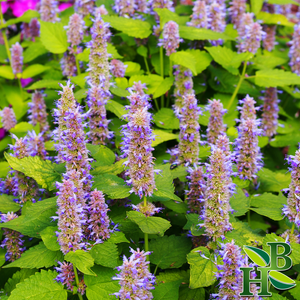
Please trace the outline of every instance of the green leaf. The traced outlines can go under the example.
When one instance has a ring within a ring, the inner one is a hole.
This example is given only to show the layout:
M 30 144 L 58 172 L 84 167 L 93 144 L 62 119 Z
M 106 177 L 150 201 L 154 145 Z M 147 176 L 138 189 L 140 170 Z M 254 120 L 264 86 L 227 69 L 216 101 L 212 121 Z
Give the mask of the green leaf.
M 205 299 L 205 290 L 204 288 L 192 289 L 188 288 L 190 287 L 183 287 L 180 289 L 179 296 L 179 300 L 183 300 L 200 299 Z
M 155 137 L 155 139 L 152 143 L 152 147 L 154 147 L 166 141 L 172 140 L 174 139 L 178 139 L 178 134 L 169 133 L 169 132 L 161 130 L 155 130 L 157 129 L 153 130 L 153 133 Z
M 294 243 L 292 241 L 291 245 L 292 251 L 290 255 L 291 258 L 293 262 L 293 265 L 299 264 L 300 262 L 300 244 Z
M 1 162 L 0 163 L 0 176 L 1 178 L 5 178 L 10 170 L 9 164 L 5 161 Z M 2 211 L 1 208 L 0 211 Z
M 258 136 L 258 147 L 262 148 L 266 146 L 266 144 L 267 146 L 269 142 L 269 138 L 265 136 Z
M 107 110 L 112 112 L 113 113 L 118 117 L 122 119 L 123 116 L 127 113 L 124 107 L 124 106 L 117 102 L 113 100 L 109 100 L 106 106 L 106 108 Z
M 251 5 L 251 10 L 256 16 L 259 13 L 262 8 L 263 4 L 264 1 L 262 0 L 252 0 L 250 1 Z
M 171 226 L 170 222 L 162 218 L 158 217 L 147 217 L 143 214 L 137 211 L 128 211 L 127 214 L 128 218 L 133 222 L 137 224 L 142 231 L 143 233 L 154 234 L 158 234 L 162 236 L 166 230 L 170 228 Z
M 250 198 L 245 196 L 245 195 L 242 189 L 241 188 L 237 188 L 237 193 L 233 195 L 230 199 L 230 205 L 231 207 L 234 211 L 233 215 L 236 216 L 243 216 L 249 209 Z
M 85 89 L 86 82 L 86 78 L 88 75 L 88 73 L 83 73 L 81 74 L 76 76 L 70 77 L 71 82 L 83 89 L 84 87 Z
M 216 32 L 212 30 L 206 29 L 201 28 L 201 29 L 193 27 L 185 26 L 179 26 L 179 31 L 180 37 L 185 39 L 192 40 L 217 40 L 221 39 L 226 40 L 234 40 L 236 39 L 224 33 Z
M 192 54 L 194 58 L 194 62 L 196 70 L 196 73 L 199 74 L 203 71 L 211 64 L 212 58 L 207 52 L 198 50 L 199 49 L 187 49 L 186 52 Z
M 82 89 L 78 90 L 78 91 L 74 93 L 74 96 L 77 101 L 80 101 L 81 99 L 85 99 L 87 96 L 88 89 Z
M 7 252 L 6 249 L 2 248 L 0 248 L 0 267 L 4 265 L 6 261 L 6 257 L 5 257 Z
M 14 79 L 15 77 L 15 75 L 14 75 L 11 67 L 9 66 L 0 66 L 0 77 L 3 77 L 7 79 Z
M 288 4 L 292 4 L 300 6 L 299 5 L 299 3 L 293 0 L 268 0 L 268 3 L 273 4 L 283 5 Z
M 61 168 L 59 165 L 55 164 L 48 160 L 42 160 L 39 156 L 31 157 L 27 157 L 20 159 L 11 156 L 5 153 L 5 157 L 12 168 L 25 174 L 25 175 L 34 179 L 44 188 L 51 190 L 55 189 L 55 185 L 56 181 L 61 181 Z
M 174 63 L 172 64 L 180 65 L 187 68 L 191 70 L 194 75 L 197 75 L 197 72 L 194 60 L 195 60 L 194 56 L 190 53 L 185 51 L 179 51 L 174 53 L 173 52 L 170 56 L 170 60 Z
M 270 258 L 268 254 L 268 253 L 261 249 L 250 246 L 244 246 L 243 249 L 250 259 L 256 264 L 262 267 L 264 267 L 268 266 L 270 262 Z
M 239 54 L 226 47 L 218 46 L 216 47 L 205 47 L 205 48 L 217 63 L 219 63 L 222 67 L 226 69 L 231 73 L 235 75 L 239 75 L 239 71 L 238 69 L 242 62 L 248 60 L 254 55 L 248 52 Z
M 48 268 L 57 265 L 57 261 L 63 261 L 63 254 L 59 251 L 52 251 L 47 248 L 42 241 L 39 244 L 31 248 L 22 254 L 20 258 L 5 266 L 2 268 L 10 268 L 14 267 L 25 268 L 33 269 L 34 268 L 40 269 L 41 268 Z
M 111 174 L 106 174 L 104 175 L 99 175 L 94 177 L 93 189 L 94 188 L 96 188 L 101 191 L 112 199 L 122 199 L 127 197 L 131 194 L 128 192 L 132 189 L 126 185 L 123 179 L 115 175 Z
M 263 70 L 261 70 L 256 72 L 255 79 L 255 84 L 262 87 L 273 87 L 291 85 L 296 84 L 296 85 L 300 84 L 300 77 L 294 73 L 282 70 L 276 69 L 273 70 L 267 69 Z
M 112 58 L 115 59 L 121 59 L 124 57 L 120 55 L 117 51 L 114 45 L 110 43 L 107 43 L 107 52 L 112 55 Z
M 90 253 L 94 260 L 96 264 L 101 265 L 105 267 L 115 268 L 118 264 L 118 260 L 119 256 L 117 248 L 117 246 L 109 241 L 105 241 L 104 243 L 101 243 L 93 246 L 90 252 Z
M 34 129 L 33 125 L 27 122 L 21 122 L 17 124 L 16 125 L 16 126 L 11 129 L 10 128 L 10 132 L 14 134 L 26 132 L 26 134 L 29 130 L 30 131 Z
M 141 66 L 137 63 L 129 61 L 124 62 L 125 65 L 127 65 L 125 72 L 125 76 L 128 76 L 129 77 L 140 73 Z
M 183 17 L 180 16 L 176 13 L 171 11 L 167 8 L 155 8 L 154 10 L 158 15 L 160 18 L 160 23 L 162 27 L 162 29 L 166 22 L 173 21 L 177 23 L 179 25 L 185 25 L 189 20 L 189 18 L 185 16 Z
M 257 19 L 262 21 L 263 24 L 268 24 L 281 25 L 290 27 L 294 27 L 294 23 L 289 21 L 286 16 L 285 16 L 281 14 L 276 14 L 265 12 L 259 12 L 257 15 Z M 261 1 L 263 0 L 259 0 Z
M 114 87 L 112 85 L 110 88 L 111 93 L 117 96 L 122 97 L 126 97 L 130 95 L 130 93 L 126 90 L 118 86 Z M 117 103 L 120 105 L 122 104 Z M 112 100 L 111 100 L 109 101 L 114 101 Z
M 57 209 L 56 204 L 57 197 L 56 197 L 43 200 L 33 204 L 27 208 L 25 215 L 22 215 L 17 218 L 10 221 L 6 223 L 1 223 L 0 227 L 8 228 L 19 232 L 23 234 L 23 235 L 27 235 L 31 237 L 35 237 L 39 238 L 40 232 L 47 227 L 53 225 L 52 217 L 56 214 Z
M 180 281 L 174 281 L 176 282 L 172 282 L 162 283 L 158 284 L 152 292 L 154 300 L 171 300 L 178 299 L 179 295 L 179 289 Z
M 32 44 L 24 51 L 23 55 L 24 63 L 26 63 L 30 62 L 36 58 L 47 53 L 48 52 L 47 50 L 41 42 L 37 41 L 36 42 Z
M 164 201 L 164 206 L 169 209 L 174 211 L 174 212 L 182 214 L 186 214 L 186 213 L 188 209 L 187 204 L 183 202 L 173 201 L 175 200 L 171 200 L 167 201 Z
M 157 98 L 163 95 L 172 87 L 174 80 L 174 78 L 172 77 L 169 77 L 165 78 L 159 86 L 158 86 L 153 95 L 153 98 Z
M 116 231 L 112 233 L 110 237 L 107 241 L 111 243 L 116 243 L 114 244 L 122 243 L 124 242 L 129 243 L 129 242 L 125 236 L 126 235 L 122 232 L 120 231 Z
M 71 251 L 66 254 L 65 256 L 65 260 L 72 263 L 76 268 L 84 274 L 90 275 L 92 276 L 96 276 L 95 271 L 94 273 L 91 269 L 94 265 L 94 260 L 92 256 L 88 253 L 82 250 L 76 250 L 75 252 Z
M 60 246 L 57 240 L 56 232 L 58 231 L 58 227 L 56 226 L 51 226 L 47 227 L 39 233 L 45 245 L 48 249 L 52 251 L 56 251 L 60 250 Z
M 172 269 L 162 272 L 160 272 L 159 275 L 156 276 L 156 282 L 158 283 L 162 282 L 164 283 L 168 282 L 181 281 L 182 283 L 190 281 L 189 280 L 189 271 L 180 270 L 176 269 Z
M 267 192 L 270 191 L 275 192 L 279 192 L 283 189 L 288 188 L 291 181 L 290 173 L 280 172 L 274 172 L 266 168 L 262 168 L 257 174 L 259 179 L 258 179 L 260 183 L 259 191 Z
M 155 114 L 153 120 L 156 125 L 161 128 L 168 129 L 179 129 L 179 120 L 175 115 L 173 110 L 169 108 L 162 108 L 156 113 Z
M 93 267 L 93 271 L 96 273 L 97 277 L 94 276 L 84 275 L 84 281 L 87 286 L 86 293 L 88 300 L 113 300 L 117 298 L 111 294 L 118 292 L 120 288 L 118 280 L 111 280 L 116 275 L 116 271 L 112 269 L 99 266 Z
M 297 145 L 299 142 L 300 137 L 300 133 L 298 132 L 293 132 L 283 135 L 277 135 L 270 141 L 270 145 L 273 147 L 284 147 L 293 145 Z
M 143 57 L 147 58 L 148 54 L 148 50 L 147 47 L 146 47 L 142 45 L 143 46 L 139 46 L 137 49 L 137 53 Z
M 4 194 L 1 194 L 0 197 L 0 212 L 4 213 L 13 212 L 17 212 L 21 207 L 20 205 L 15 202 L 14 201 L 14 200 L 16 197 Z
M 44 45 L 46 49 L 52 53 L 59 54 L 59 53 L 63 53 L 67 50 L 68 46 L 67 37 L 66 31 L 63 26 L 60 22 L 56 22 L 56 23 L 40 21 L 40 36 L 42 44 Z
M 180 268 L 187 261 L 186 256 L 190 251 L 192 247 L 192 243 L 187 237 L 183 236 L 178 236 L 172 235 L 170 236 L 166 236 L 155 239 L 152 239 L 149 243 L 149 251 L 152 252 L 150 256 L 150 262 L 158 266 L 162 269 L 176 268 Z M 176 249 L 176 251 L 173 250 Z
M 36 273 L 22 282 L 16 285 L 16 289 L 13 290 L 9 299 L 12 300 L 22 300 L 26 299 L 31 300 L 45 300 L 54 299 L 67 300 L 67 290 L 65 290 L 62 284 L 55 281 L 55 279 L 58 274 L 57 272 L 49 270 L 48 271 L 42 270 Z
M 50 69 L 50 68 L 51 67 L 38 64 L 35 64 L 28 67 L 24 70 L 22 74 L 22 78 L 25 79 L 33 77 L 38 75 Z
M 97 145 L 87 144 L 87 148 L 90 152 L 93 158 L 97 160 L 97 166 L 107 166 L 112 165 L 115 161 L 115 156 L 114 152 L 105 146 L 101 145 Z
M 57 80 L 40 80 L 25 88 L 28 90 L 32 90 L 45 88 L 50 89 L 60 89 L 59 83 L 60 85 L 60 83 L 64 85 L 67 83 L 65 81 Z
M 1 28 L 5 28 L 11 25 L 16 24 L 22 22 L 29 23 L 33 18 L 37 18 L 39 17 L 39 13 L 35 10 L 28 9 L 30 10 L 25 11 L 23 15 L 17 18 L 12 18 L 4 23 L 1 27 Z
M 288 61 L 288 59 L 271 55 L 257 55 L 253 58 L 254 66 L 255 68 L 262 69 L 272 69 L 277 66 L 280 66 L 284 64 Z
M 211 254 L 207 248 L 203 247 L 199 247 L 194 249 L 188 254 L 187 259 L 189 264 L 191 268 L 190 273 L 190 283 L 189 288 L 194 289 L 201 287 L 207 287 L 211 285 L 216 281 L 215 272 L 217 271 L 215 266 L 213 262 L 213 254 Z M 199 252 L 201 252 L 206 258 L 202 257 Z
M 141 39 L 146 38 L 151 34 L 150 25 L 149 23 L 141 20 L 134 19 L 122 17 L 103 15 L 102 17 L 104 21 L 109 23 L 111 27 L 129 35 L 130 36 Z
M 123 159 L 119 161 L 118 160 L 115 164 L 108 166 L 98 166 L 96 163 L 96 167 L 91 172 L 92 175 L 99 175 L 110 174 L 117 175 L 123 172 L 125 169 L 124 162 L 128 159 Z
M 291 279 L 287 276 L 277 271 L 273 270 L 272 269 L 269 273 L 269 277 L 270 281 L 275 288 L 282 290 L 284 290 L 292 288 L 297 285 L 296 284 L 295 281 Z

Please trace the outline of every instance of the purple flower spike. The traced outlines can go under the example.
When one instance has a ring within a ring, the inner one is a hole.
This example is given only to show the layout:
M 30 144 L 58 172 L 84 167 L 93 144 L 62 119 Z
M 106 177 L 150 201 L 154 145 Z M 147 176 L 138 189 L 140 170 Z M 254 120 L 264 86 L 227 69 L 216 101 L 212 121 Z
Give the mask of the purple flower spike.
M 169 56 L 173 53 L 175 53 L 177 48 L 178 48 L 180 43 L 182 40 L 179 36 L 179 27 L 177 23 L 173 21 L 169 21 L 164 25 L 163 32 L 163 39 L 159 40 L 158 46 L 163 46 L 166 51 L 166 55 Z
M 263 110 L 262 117 L 262 123 L 263 135 L 270 137 L 277 133 L 276 132 L 278 124 L 278 117 L 279 107 L 278 105 L 279 101 L 277 97 L 277 89 L 272 87 L 266 89 L 264 100 Z
M 197 100 L 194 94 L 190 94 L 183 97 L 184 101 L 184 105 L 181 111 L 180 118 L 179 148 L 179 155 L 178 162 L 186 165 L 193 164 L 198 162 L 199 151 L 200 135 L 200 126 L 198 121 L 201 111 L 197 104 Z
M 210 162 L 207 166 L 207 184 L 204 197 L 205 200 L 204 205 L 204 210 L 201 218 L 204 220 L 205 233 L 214 240 L 225 235 L 225 233 L 233 229 L 232 228 L 229 219 L 229 213 L 231 210 L 229 202 L 232 188 L 228 184 L 230 181 L 230 176 L 232 175 L 231 166 L 228 162 L 228 158 L 222 149 L 212 146 L 212 152 L 210 158 Z
M 58 5 L 58 1 L 54 0 L 41 0 L 40 6 L 40 10 L 39 11 L 41 16 L 41 20 L 46 22 L 50 22 L 54 23 L 59 21 L 58 15 L 59 13 Z
M 239 101 L 240 104 L 242 104 L 242 107 L 238 106 L 238 109 L 241 113 L 241 118 L 240 116 L 241 121 L 249 118 L 252 119 L 256 119 L 256 110 L 260 109 L 255 107 L 256 102 L 253 98 L 248 95 L 246 95 L 246 97 L 242 100 Z
M 83 187 L 82 181 L 80 178 L 80 174 L 74 170 L 65 173 L 65 178 L 62 183 L 55 183 L 59 189 L 57 193 L 58 197 L 57 201 L 58 209 L 58 230 L 59 228 L 58 240 L 61 250 L 65 254 L 71 251 L 75 251 L 84 247 L 83 238 L 84 237 L 82 225 L 84 225 L 85 219 L 85 213 L 84 209 L 85 207 Z
M 209 143 L 214 144 L 215 144 L 217 139 L 219 135 L 225 132 L 226 128 L 226 127 L 223 122 L 223 117 L 227 110 L 223 108 L 223 104 L 218 100 L 212 99 L 214 100 L 209 100 L 208 108 L 210 113 L 210 116 L 207 131 L 207 139 Z
M 204 177 L 203 169 L 202 167 L 195 164 L 193 169 L 191 167 L 187 170 L 189 174 L 187 177 L 188 181 L 189 179 L 188 187 L 189 187 L 188 191 L 186 191 L 188 207 L 190 213 L 195 213 L 200 215 L 202 211 L 204 204 L 204 196 L 206 185 L 206 183 Z
M 272 51 L 274 48 L 276 44 L 276 30 L 277 26 L 275 25 L 264 25 L 263 27 L 264 31 L 266 34 L 265 38 L 263 41 L 263 47 L 268 51 Z
M 290 41 L 291 46 L 289 52 L 290 61 L 289 64 L 291 67 L 292 72 L 293 72 L 299 76 L 300 76 L 300 25 L 295 25 L 294 28 L 293 38 L 291 42 Z
M 116 0 L 114 5 L 113 8 L 115 11 L 119 16 L 128 17 L 133 17 L 134 13 L 135 15 L 136 5 L 135 0 Z
M 49 138 L 49 124 L 47 118 L 48 115 L 46 110 L 46 106 L 44 98 L 46 95 L 41 92 L 37 91 L 35 91 L 32 95 L 32 101 L 28 104 L 29 106 L 29 123 L 35 126 L 38 124 L 40 125 L 40 131 L 43 135 L 46 142 Z
M 30 21 L 29 26 L 31 38 L 39 37 L 40 35 L 40 24 L 37 18 L 35 18 Z
M 113 231 L 113 230 L 109 229 L 111 223 L 107 213 L 109 210 L 108 206 L 105 202 L 104 196 L 102 192 L 97 190 L 90 193 L 90 200 L 88 204 L 89 217 L 88 224 L 88 230 L 90 233 L 90 239 L 95 241 L 96 243 L 100 243 L 104 240 L 108 239 Z
M 84 34 L 85 23 L 82 18 L 79 14 L 75 13 L 70 17 L 68 26 L 65 27 L 66 30 L 67 28 L 67 33 L 68 41 L 71 45 L 71 49 L 72 48 L 76 47 L 82 42 Z
M 11 53 L 11 59 L 12 59 L 11 63 L 13 71 L 13 72 L 17 77 L 21 75 L 23 67 L 23 49 L 19 43 L 18 42 L 13 45 L 12 44 Z
M 111 71 L 114 77 L 118 77 L 121 78 L 125 76 L 125 72 L 127 67 L 127 65 L 123 65 L 125 64 L 121 61 L 116 59 L 112 59 L 110 63 L 111 67 Z
M 300 242 L 300 235 L 298 231 L 296 230 L 295 229 L 292 235 L 291 230 L 292 229 L 287 229 L 287 230 L 283 232 L 280 236 L 284 239 L 285 239 L 286 244 L 287 243 L 295 243 L 299 244 Z
M 70 53 L 70 54 L 66 52 L 62 58 L 60 62 L 62 70 L 62 74 L 65 76 L 70 77 L 75 76 L 77 75 L 77 71 L 76 60 L 74 55 Z
M 166 8 L 170 10 L 170 11 L 174 11 L 173 2 L 174 1 L 166 0 L 152 0 L 151 2 L 150 0 L 151 8 L 152 12 L 155 8 Z
M 76 12 L 83 16 L 85 16 L 89 14 L 92 14 L 95 8 L 95 0 L 75 0 L 75 5 L 74 7 Z
M 242 16 L 246 11 L 246 0 L 233 0 L 230 2 L 230 6 L 228 10 L 231 17 L 231 21 L 234 25 L 234 28 L 238 29 L 241 23 Z
M 24 245 L 23 235 L 16 231 L 4 228 L 3 227 L 3 232 L 4 238 L 0 245 L 1 249 L 5 247 L 7 252 L 6 251 L 5 258 L 6 260 L 12 262 L 21 257 L 21 255 L 26 249 Z M 12 220 L 18 218 L 18 217 L 19 216 L 12 212 L 7 212 L 9 213 L 0 215 L 1 219 L 0 220 L 2 223 L 11 221 Z
M 150 252 L 139 251 L 141 250 L 137 249 L 137 251 L 130 249 L 132 254 L 128 260 L 124 255 L 123 260 L 123 265 L 117 268 L 120 273 L 115 277 L 113 277 L 114 280 L 118 280 L 121 287 L 120 291 L 113 294 L 121 300 L 134 299 L 145 299 L 150 300 L 154 298 L 151 292 L 154 288 L 155 280 L 155 276 L 150 273 L 148 269 L 149 262 L 145 260 L 150 253 Z
M 205 1 L 202 1 L 198 0 L 194 2 L 193 13 L 191 16 L 191 21 L 186 24 L 189 26 L 190 26 L 198 28 L 208 28 L 208 20 L 209 22 L 208 15 L 208 6 L 207 6 Z
M 8 107 L 5 107 L 0 113 L 1 119 L 2 117 L 1 121 L 3 125 L 3 128 L 7 131 L 8 131 L 16 125 L 17 123 L 16 117 L 14 112 L 12 108 Z
M 102 5 L 94 9 L 94 16 L 96 16 L 100 14 L 101 15 L 107 15 L 108 13 L 108 12 L 104 5 L 102 3 Z
M 289 155 L 291 156 L 288 156 L 287 160 L 289 164 L 290 165 L 289 170 L 291 173 L 291 182 L 289 186 L 289 192 L 287 201 L 287 205 L 284 206 L 283 211 L 284 215 L 288 218 L 290 222 L 294 223 L 298 228 L 300 225 L 300 183 L 299 185 L 300 170 L 299 165 L 300 167 L 300 149 L 298 149 L 295 154 L 295 156 Z
M 226 6 L 218 3 L 215 1 L 216 2 L 212 2 L 209 6 L 209 14 L 208 12 L 209 20 L 209 24 L 208 29 L 210 29 L 216 32 L 224 32 L 226 25 L 225 19 L 226 15 Z M 214 45 L 214 46 L 223 44 L 223 40 L 219 40 L 211 41 L 212 45 Z
M 179 65 L 175 65 L 174 67 L 175 71 L 174 70 L 175 80 L 174 97 L 176 98 L 175 100 L 174 111 L 176 116 L 179 117 L 180 112 L 184 104 L 183 96 L 185 96 L 194 93 L 193 88 L 192 72 L 189 69 Z
M 73 291 L 73 287 L 75 284 L 75 275 L 72 263 L 66 262 L 60 263 L 62 262 L 58 261 L 59 267 L 54 267 L 58 273 L 59 273 L 55 279 L 56 281 L 61 283 L 66 286 L 68 290 Z
M 143 214 L 147 217 L 152 216 L 157 213 L 158 213 L 163 209 L 161 208 L 156 208 L 154 204 L 150 202 L 147 202 L 145 206 L 143 201 L 137 205 L 132 205 L 133 210 L 135 210 L 142 213 Z
M 142 89 L 143 85 L 139 83 L 135 83 L 131 90 L 129 88 L 130 96 L 127 98 L 130 99 L 129 113 L 123 117 L 128 117 L 128 124 L 123 126 L 122 130 L 123 134 L 122 150 L 124 154 L 123 156 L 128 158 L 127 166 L 129 167 L 125 174 L 131 178 L 126 182 L 133 187 L 131 191 L 142 198 L 144 196 L 151 196 L 155 187 L 153 163 L 154 165 L 154 158 L 151 151 L 155 149 L 151 145 L 154 138 L 151 127 L 151 114 L 147 111 L 150 106 L 148 101 L 149 96 L 145 94 Z
M 42 133 L 36 134 L 36 132 L 34 131 L 29 131 L 28 134 L 28 154 L 31 156 L 38 156 L 43 159 L 48 159 L 48 154 L 46 150 L 45 149 L 45 144 Z

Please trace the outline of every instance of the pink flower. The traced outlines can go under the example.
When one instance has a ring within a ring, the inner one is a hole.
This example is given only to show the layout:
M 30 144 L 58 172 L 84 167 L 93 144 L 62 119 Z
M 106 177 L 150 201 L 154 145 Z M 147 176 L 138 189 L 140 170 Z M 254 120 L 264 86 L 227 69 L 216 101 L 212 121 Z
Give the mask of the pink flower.
M 12 11 L 14 16 L 19 17 L 23 15 L 27 10 L 35 10 L 36 4 L 40 1 L 36 0 L 17 0 L 19 1 L 15 1 L 11 2 L 8 4 Z
M 21 83 L 23 88 L 32 82 L 34 80 L 32 78 L 28 78 L 26 79 L 21 79 Z
M 9 5 L 7 2 L 1 2 L 1 7 L 3 15 L 5 12 L 6 14 L 7 9 L 8 11 Z

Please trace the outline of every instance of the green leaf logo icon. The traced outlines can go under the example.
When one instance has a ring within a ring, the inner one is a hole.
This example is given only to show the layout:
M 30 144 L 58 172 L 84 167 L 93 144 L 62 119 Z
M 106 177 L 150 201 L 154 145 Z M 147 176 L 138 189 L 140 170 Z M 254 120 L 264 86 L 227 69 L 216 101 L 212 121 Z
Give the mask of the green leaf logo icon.
M 243 248 L 246 253 L 251 260 L 256 264 L 262 267 L 266 267 L 270 262 L 270 258 L 268 254 L 268 253 L 263 250 L 250 246 L 244 246 Z
M 269 277 L 270 281 L 274 287 L 280 290 L 284 290 L 289 289 L 295 286 L 296 285 L 295 281 L 291 279 L 287 276 L 277 271 L 272 270 L 272 271 L 269 272 Z

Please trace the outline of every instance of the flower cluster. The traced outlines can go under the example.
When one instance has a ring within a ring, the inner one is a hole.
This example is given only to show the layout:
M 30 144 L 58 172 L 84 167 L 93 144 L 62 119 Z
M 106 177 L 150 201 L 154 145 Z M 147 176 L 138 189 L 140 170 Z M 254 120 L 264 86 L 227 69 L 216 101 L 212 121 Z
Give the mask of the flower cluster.
M 300 242 L 300 235 L 298 231 L 296 230 L 295 229 L 293 233 L 292 233 L 290 229 L 287 230 L 280 235 L 283 239 L 284 238 L 286 243 L 295 243 L 299 244 Z
M 163 38 L 159 40 L 158 46 L 163 46 L 166 51 L 166 55 L 169 56 L 173 53 L 177 51 L 176 50 L 179 46 L 179 45 L 182 40 L 179 36 L 179 27 L 177 23 L 173 21 L 169 21 L 164 25 L 163 32 Z
M 277 26 L 275 25 L 264 25 L 263 27 L 263 31 L 266 33 L 265 38 L 263 41 L 263 47 L 268 51 L 272 51 L 274 48 L 276 44 L 276 30 Z
M 4 248 L 5 247 L 7 251 L 5 255 L 5 259 L 11 262 L 21 257 L 21 255 L 26 249 L 24 245 L 23 235 L 16 231 L 4 228 L 3 233 L 5 237 L 1 243 L 0 247 Z M 8 222 L 19 217 L 19 216 L 12 212 L 8 212 L 7 214 L 2 214 L 1 217 L 1 222 Z
M 209 29 L 210 29 L 216 32 L 222 32 L 225 30 L 226 24 L 225 19 L 226 13 L 226 9 L 225 5 L 220 4 L 215 1 L 209 5 L 209 9 L 208 16 L 210 20 L 209 23 Z M 220 40 L 211 41 L 212 45 L 216 46 L 217 45 L 221 45 L 224 41 L 220 39 Z
M 76 60 L 74 55 L 66 52 L 62 58 L 60 62 L 63 75 L 69 77 L 76 76 L 77 72 Z
M 87 14 L 92 14 L 94 9 L 95 9 L 95 0 L 75 0 L 75 11 L 84 16 L 89 15 Z
M 230 6 L 228 10 L 231 18 L 231 22 L 234 24 L 234 28 L 238 29 L 241 23 L 242 16 L 246 11 L 246 0 L 233 0 L 230 2 Z
M 135 83 L 131 90 L 129 89 L 131 95 L 127 97 L 130 100 L 129 113 L 123 117 L 128 117 L 128 123 L 122 127 L 123 135 L 122 149 L 125 157 L 129 157 L 126 163 L 128 167 L 126 174 L 131 178 L 126 182 L 132 185 L 132 190 L 130 190 L 142 198 L 143 195 L 147 196 L 151 196 L 155 187 L 153 166 L 154 162 L 154 158 L 151 151 L 154 150 L 151 145 L 153 138 L 151 126 L 151 114 L 147 111 L 150 106 L 149 101 L 149 96 L 144 93 L 143 90 L 139 90 L 139 88 L 144 86 L 139 83 Z
M 207 166 L 207 183 L 204 198 L 205 199 L 202 217 L 204 221 L 205 230 L 206 234 L 214 240 L 225 235 L 226 232 L 232 229 L 229 219 L 229 213 L 231 210 L 229 202 L 230 197 L 233 186 L 231 188 L 228 184 L 230 181 L 229 177 L 232 175 L 231 166 L 228 161 L 226 154 L 222 149 L 212 146 L 212 152 L 210 158 L 210 162 Z
M 150 273 L 148 269 L 149 262 L 145 258 L 151 253 L 149 252 L 140 251 L 138 248 L 137 251 L 130 249 L 132 254 L 128 260 L 124 255 L 123 260 L 123 266 L 117 267 L 118 271 L 122 271 L 115 277 L 113 277 L 114 280 L 118 280 L 121 287 L 120 291 L 114 294 L 115 296 L 120 298 L 120 300 L 133 299 L 145 299 L 150 300 L 154 298 L 151 292 L 154 288 L 155 280 L 155 276 Z
M 183 108 L 181 109 L 180 120 L 179 146 L 178 148 L 179 154 L 178 162 L 186 165 L 193 164 L 198 162 L 199 151 L 200 135 L 200 126 L 198 120 L 201 113 L 200 109 L 197 105 L 197 100 L 194 94 L 188 94 L 190 95 L 183 96 L 184 102 Z
M 20 76 L 22 72 L 23 66 L 23 49 L 21 45 L 18 42 L 13 45 L 12 44 L 11 53 L 11 59 L 12 59 L 11 63 L 13 72 L 16 76 Z
M 38 156 L 42 158 L 42 159 L 46 159 L 48 158 L 47 154 L 48 155 L 47 151 L 45 149 L 45 144 L 44 139 L 42 133 L 36 134 L 36 132 L 34 131 L 29 131 L 28 134 L 28 143 L 27 150 L 29 155 L 32 156 Z
M 207 139 L 209 143 L 214 144 L 215 144 L 216 141 L 219 135 L 225 132 L 226 128 L 226 127 L 223 122 L 223 116 L 227 111 L 227 110 L 223 108 L 223 104 L 218 100 L 212 99 L 214 100 L 209 100 L 208 108 L 210 115 L 207 131 Z
M 188 204 L 189 212 L 192 213 L 200 214 L 202 211 L 204 203 L 204 196 L 206 185 L 206 183 L 204 177 L 203 169 L 202 167 L 195 164 L 193 169 L 191 166 L 187 170 L 189 174 L 187 177 L 188 181 L 188 189 L 186 192 L 187 198 L 186 196 L 187 202 Z
M 292 72 L 293 72 L 299 76 L 300 76 L 300 25 L 295 25 L 294 28 L 293 38 L 291 42 L 290 41 L 291 46 L 289 52 L 290 61 L 289 64 L 291 67 Z
M 111 95 L 109 90 L 110 84 L 110 77 L 107 47 L 107 42 L 110 36 L 109 25 L 103 21 L 100 14 L 97 15 L 91 30 L 92 40 L 89 44 L 90 49 L 89 72 L 89 76 L 88 83 L 90 86 L 87 103 L 89 107 L 89 117 L 90 137 L 93 144 L 106 144 L 107 141 L 113 137 L 112 132 L 109 131 L 108 126 L 109 122 L 106 116 L 106 110 L 105 106 Z
M 0 113 L 1 118 L 2 118 L 1 120 L 3 127 L 6 131 L 8 131 L 16 125 L 17 123 L 16 117 L 14 112 L 12 108 L 8 107 L 5 107 Z
M 41 20 L 46 22 L 50 22 L 54 23 L 59 21 L 58 14 L 59 13 L 58 6 L 58 1 L 56 0 L 41 0 L 40 4 L 40 8 L 39 13 L 40 11 Z
M 194 2 L 193 13 L 191 16 L 191 21 L 187 23 L 188 26 L 192 26 L 198 28 L 208 28 L 208 20 L 209 22 L 208 15 L 208 6 L 207 6 L 205 1 L 198 0 Z
M 300 149 L 298 149 L 293 157 L 292 155 L 288 156 L 287 160 L 289 164 L 290 165 L 289 170 L 291 173 L 291 182 L 289 186 L 289 192 L 287 201 L 287 205 L 284 206 L 283 211 L 284 215 L 288 218 L 290 222 L 294 223 L 298 228 L 300 225 L 300 170 Z
M 145 202 L 147 203 L 142 202 L 137 205 L 132 205 L 132 208 L 137 211 L 142 213 L 143 214 L 147 217 L 152 216 L 157 213 L 158 213 L 163 209 L 161 208 L 156 208 L 154 204 L 150 202 Z
M 49 137 L 49 124 L 47 118 L 48 113 L 47 115 L 45 100 L 44 101 L 45 94 L 39 91 L 35 91 L 32 95 L 32 98 L 28 105 L 29 105 L 29 122 L 35 127 L 38 123 L 40 127 L 40 131 L 43 135 L 46 141 Z
M 66 286 L 68 290 L 73 291 L 73 287 L 75 284 L 75 275 L 72 263 L 64 262 L 63 263 L 59 261 L 58 260 L 59 267 L 55 267 L 55 270 L 59 273 L 55 279 L 56 281 L 61 283 Z
M 112 59 L 114 60 L 111 60 L 110 64 L 112 75 L 115 77 L 124 77 L 127 65 L 123 65 L 125 64 L 121 61 L 116 59 Z
M 68 26 L 65 27 L 66 30 L 67 28 L 67 33 L 68 41 L 71 45 L 71 48 L 77 47 L 82 41 L 83 40 L 85 25 L 85 23 L 80 15 L 76 13 L 74 13 L 70 18 Z
M 34 18 L 28 23 L 22 23 L 21 27 L 22 31 L 22 38 L 26 39 L 30 39 L 30 40 L 34 39 L 34 38 L 39 36 L 40 30 L 40 24 L 38 20 L 39 19 Z
M 278 105 L 279 101 L 277 97 L 277 89 L 272 87 L 266 89 L 265 93 L 263 109 L 262 118 L 262 125 L 263 133 L 265 136 L 272 137 L 276 132 L 278 124 L 278 115 L 279 109 Z
M 135 0 L 116 0 L 113 8 L 118 15 L 125 17 L 131 17 L 133 16 L 135 12 L 136 6 Z
M 175 65 L 174 67 L 175 71 L 174 73 L 175 79 L 175 83 L 174 92 L 175 100 L 174 111 L 176 116 L 179 116 L 181 110 L 184 104 L 183 96 L 194 93 L 193 88 L 192 72 L 188 69 L 184 67 L 179 65 Z
M 241 121 L 249 118 L 252 119 L 256 119 L 256 110 L 260 109 L 259 108 L 259 107 L 256 108 L 255 106 L 256 102 L 253 97 L 250 97 L 249 95 L 245 95 L 247 96 L 243 99 L 239 101 L 240 102 L 238 103 L 243 105 L 237 107 L 240 112 L 241 115 L 240 118 Z

